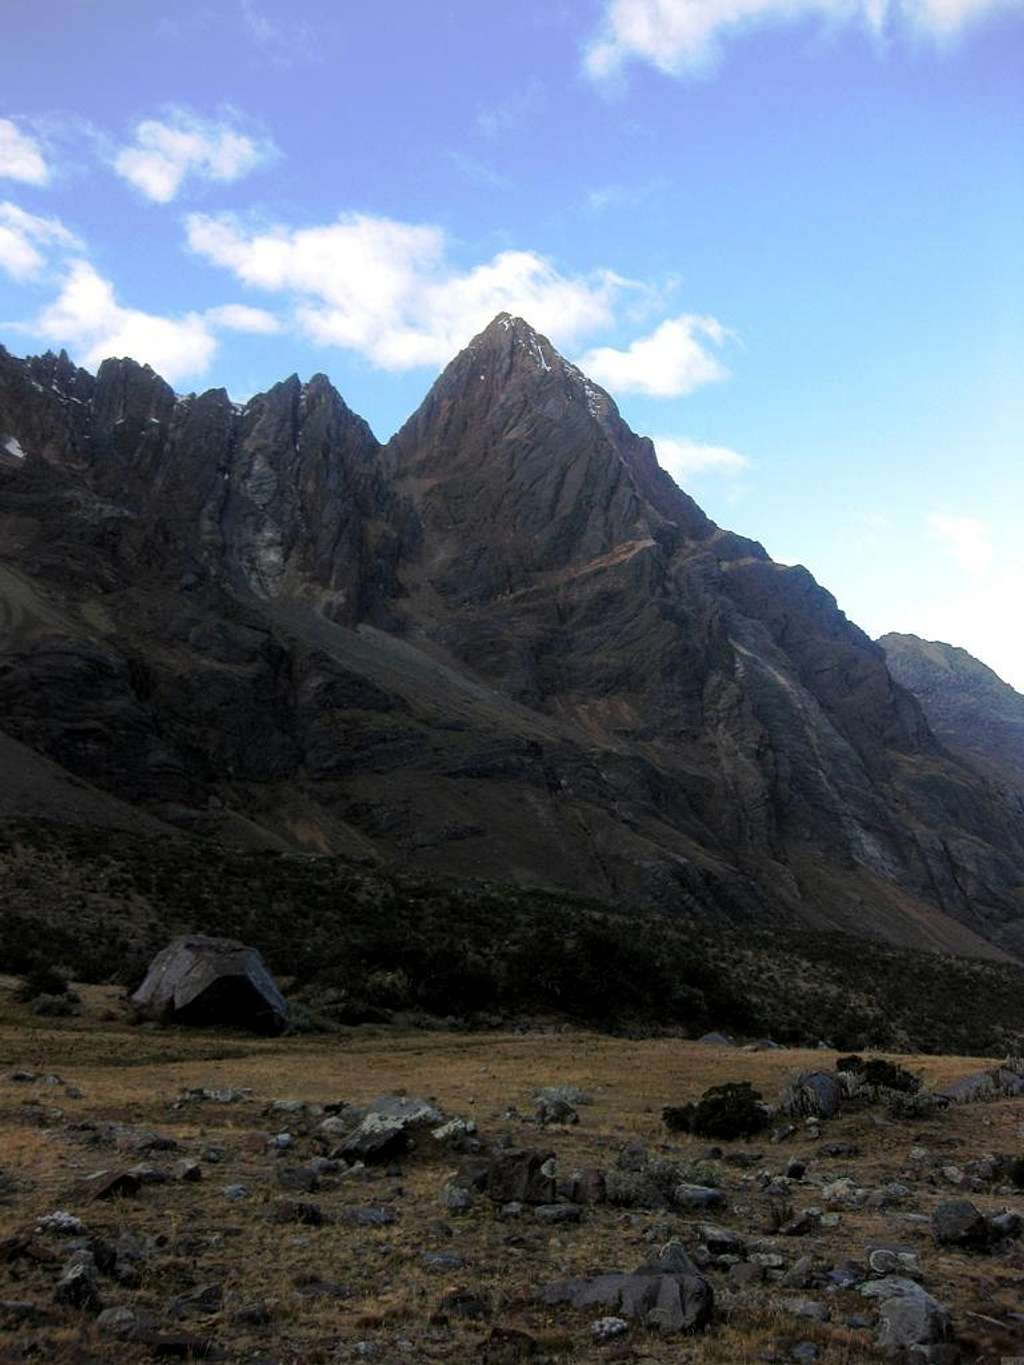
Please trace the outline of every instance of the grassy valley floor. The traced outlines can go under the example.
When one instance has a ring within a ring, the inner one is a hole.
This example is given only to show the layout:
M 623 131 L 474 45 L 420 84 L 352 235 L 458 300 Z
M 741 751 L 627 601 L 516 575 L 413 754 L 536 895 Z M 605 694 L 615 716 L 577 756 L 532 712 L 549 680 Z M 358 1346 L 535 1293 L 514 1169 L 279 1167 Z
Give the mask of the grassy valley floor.
M 835 1064 L 835 1054 L 784 1049 L 754 1053 L 667 1038 L 633 1041 L 568 1030 L 520 1033 L 398 1032 L 364 1027 L 325 1037 L 261 1040 L 233 1034 L 142 1028 L 127 1023 L 116 988 L 84 987 L 81 1018 L 55 1021 L 36 1018 L 15 997 L 15 980 L 0 979 L 0 1208 L 0 1239 L 31 1231 L 40 1217 L 59 1209 L 81 1217 L 90 1233 L 112 1243 L 125 1233 L 152 1239 L 133 1285 L 100 1276 L 102 1303 L 151 1314 L 166 1338 L 183 1331 L 224 1360 L 313 1365 L 369 1359 L 385 1362 L 502 1360 L 483 1348 L 495 1326 L 517 1328 L 535 1339 L 539 1358 L 563 1363 L 614 1360 L 728 1365 L 789 1359 L 793 1346 L 812 1342 L 823 1365 L 885 1359 L 874 1343 L 875 1304 L 854 1291 L 795 1293 L 772 1282 L 735 1289 L 723 1266 L 707 1270 L 716 1293 L 715 1323 L 698 1337 L 662 1337 L 636 1324 L 607 1347 L 592 1343 L 590 1324 L 605 1311 L 540 1306 L 538 1287 L 562 1277 L 637 1268 L 673 1236 L 695 1250 L 699 1216 L 602 1204 L 584 1210 L 580 1224 L 544 1226 L 530 1212 L 504 1221 L 483 1195 L 465 1216 L 452 1216 L 440 1196 L 460 1157 L 416 1152 L 301 1195 L 280 1186 L 277 1173 L 316 1154 L 319 1118 L 268 1111 L 273 1099 L 361 1102 L 390 1091 L 434 1098 L 445 1113 L 475 1119 L 482 1139 L 555 1152 L 560 1175 L 582 1167 L 611 1167 L 626 1144 L 636 1142 L 717 1178 L 728 1202 L 712 1219 L 748 1239 L 763 1238 L 787 1269 L 805 1255 L 825 1269 L 883 1243 L 917 1253 L 923 1286 L 950 1310 L 966 1360 L 1024 1355 L 1008 1315 L 1020 1309 L 1024 1251 L 970 1252 L 935 1246 L 927 1225 L 905 1220 L 961 1194 L 989 1214 L 1007 1206 L 1005 1193 L 954 1188 L 942 1170 L 988 1153 L 1021 1151 L 1024 1100 L 962 1106 L 909 1122 L 890 1121 L 878 1107 L 849 1113 L 823 1125 L 821 1135 L 723 1144 L 723 1158 L 707 1161 L 708 1141 L 665 1133 L 660 1108 L 698 1098 L 709 1085 L 749 1079 L 772 1102 L 796 1072 Z M 48 1232 L 33 1239 L 56 1260 L 0 1259 L 0 1299 L 35 1303 L 46 1315 L 37 1325 L 6 1320 L 0 1359 L 115 1362 L 148 1361 L 147 1348 L 100 1332 L 91 1313 L 53 1304 L 54 1283 L 67 1256 L 67 1239 Z M 757 1172 L 781 1173 L 792 1156 L 807 1162 L 806 1176 L 791 1188 L 792 1205 L 838 1211 L 838 1225 L 801 1236 L 767 1235 Z M 199 1183 L 145 1184 L 135 1196 L 85 1202 L 71 1191 L 83 1176 L 144 1161 L 167 1169 L 183 1157 L 199 1160 Z M 552 1083 L 579 1085 L 590 1097 L 577 1126 L 540 1128 L 531 1121 L 533 1090 Z M 910 1189 L 897 1207 L 870 1210 L 825 1204 L 821 1186 L 844 1175 L 872 1190 L 898 1179 Z M 936 1086 L 993 1060 L 917 1055 L 898 1059 Z M 178 1150 L 128 1154 L 103 1140 L 105 1124 L 174 1138 Z M 221 1306 L 174 1319 L 170 1301 L 210 1284 L 223 1286 Z M 316 1201 L 327 1221 L 319 1227 L 273 1221 L 280 1199 Z M 461 1318 L 441 1302 L 457 1288 L 482 1299 L 486 1318 Z M 342 1222 L 347 1208 L 388 1208 L 397 1218 L 381 1228 Z M 820 1301 L 830 1316 L 824 1324 L 796 1317 L 779 1305 L 795 1297 Z M 233 1103 L 179 1101 L 189 1088 L 247 1090 Z M 463 1266 L 429 1268 L 422 1253 L 455 1252 Z M 235 1319 L 238 1310 L 260 1303 L 268 1309 L 265 1325 Z M 277 1156 L 267 1140 L 286 1129 L 294 1138 L 286 1154 Z M 856 1144 L 855 1156 L 826 1156 L 824 1148 L 837 1141 Z M 746 1168 L 729 1162 L 735 1153 L 762 1154 Z M 8 1079 L 18 1069 L 37 1074 L 34 1082 Z M 233 1184 L 246 1187 L 243 1199 L 223 1193 Z M 871 1325 L 850 1328 L 857 1314 Z

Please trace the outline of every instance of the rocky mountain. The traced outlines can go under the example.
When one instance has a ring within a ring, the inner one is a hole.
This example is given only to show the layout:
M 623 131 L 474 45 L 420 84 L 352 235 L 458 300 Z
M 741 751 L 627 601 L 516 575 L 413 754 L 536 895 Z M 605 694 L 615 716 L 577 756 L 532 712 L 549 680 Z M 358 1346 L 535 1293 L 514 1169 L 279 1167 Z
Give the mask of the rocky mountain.
M 1024 795 L 1024 697 L 993 671 L 962 648 L 905 634 L 891 633 L 879 638 L 891 673 L 897 681 L 917 697 L 934 733 L 950 750 L 967 757 L 997 781 Z
M 501 315 L 449 365 L 401 432 L 384 448 L 323 377 L 287 380 L 238 408 L 221 389 L 180 398 L 146 366 L 109 359 L 94 378 L 61 357 L 0 358 L 0 752 L 10 757 L 0 813 L 191 832 L 214 840 L 351 857 L 384 866 L 565 887 L 611 900 L 752 922 L 845 928 L 902 943 L 985 955 L 1024 954 L 1024 824 L 1019 806 L 935 737 L 917 700 L 892 677 L 883 650 L 852 624 L 804 569 L 775 565 L 761 546 L 715 526 L 658 466 L 653 445 L 628 429 L 611 399 L 521 320 Z

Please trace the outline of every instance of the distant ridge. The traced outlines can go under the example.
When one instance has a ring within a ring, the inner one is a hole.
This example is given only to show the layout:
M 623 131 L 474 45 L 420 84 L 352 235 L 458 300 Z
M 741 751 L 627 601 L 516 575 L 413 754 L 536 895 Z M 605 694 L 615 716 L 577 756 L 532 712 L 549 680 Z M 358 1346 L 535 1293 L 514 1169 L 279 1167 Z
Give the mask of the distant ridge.
M 912 634 L 890 633 L 880 638 L 893 677 L 917 696 L 935 734 L 950 748 L 973 759 L 990 774 L 1024 794 L 1024 697 L 989 668 L 962 648 L 938 642 L 924 640 Z

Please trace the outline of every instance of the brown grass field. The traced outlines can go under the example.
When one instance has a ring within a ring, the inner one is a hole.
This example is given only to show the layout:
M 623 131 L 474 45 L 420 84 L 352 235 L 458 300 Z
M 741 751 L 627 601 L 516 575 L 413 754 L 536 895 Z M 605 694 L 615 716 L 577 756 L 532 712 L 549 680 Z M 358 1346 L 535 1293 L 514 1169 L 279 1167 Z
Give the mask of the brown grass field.
M 636 1041 L 557 1029 L 518 1034 L 398 1033 L 364 1027 L 340 1035 L 262 1040 L 241 1035 L 138 1027 L 129 1023 L 114 988 L 83 987 L 84 1014 L 72 1020 L 39 1020 L 14 998 L 15 980 L 0 977 L 0 1171 L 17 1182 L 13 1193 L 0 1196 L 0 1239 L 33 1227 L 36 1218 L 60 1208 L 82 1216 L 91 1232 L 112 1239 L 125 1230 L 164 1239 L 131 1290 L 101 1278 L 103 1302 L 150 1310 L 165 1328 L 214 1338 L 227 1360 L 312 1365 L 351 1360 L 475 1362 L 494 1324 L 528 1331 L 550 1361 L 716 1362 L 725 1365 L 787 1359 L 794 1343 L 814 1341 L 824 1365 L 882 1360 L 871 1330 L 846 1327 L 850 1314 L 873 1314 L 873 1305 L 853 1291 L 827 1297 L 832 1319 L 823 1325 L 785 1315 L 773 1302 L 790 1293 L 773 1284 L 731 1293 L 722 1270 L 709 1271 L 717 1300 L 716 1323 L 699 1337 L 661 1337 L 635 1325 L 611 1347 L 591 1343 L 591 1313 L 538 1307 L 533 1292 L 551 1278 L 638 1267 L 669 1234 L 694 1247 L 693 1223 L 679 1214 L 601 1206 L 585 1211 L 581 1225 L 547 1227 L 529 1217 L 503 1222 L 482 1197 L 465 1218 L 448 1215 L 439 1196 L 457 1157 L 407 1155 L 400 1164 L 304 1197 L 278 1188 L 267 1137 L 286 1128 L 297 1136 L 287 1162 L 298 1165 L 317 1150 L 301 1124 L 264 1110 L 271 1099 L 359 1102 L 394 1090 L 434 1098 L 448 1114 L 475 1118 L 484 1140 L 509 1133 L 517 1145 L 553 1150 L 563 1173 L 583 1165 L 607 1167 L 630 1140 L 687 1160 L 704 1156 L 707 1141 L 667 1135 L 659 1119 L 662 1105 L 698 1098 L 709 1085 L 748 1078 L 771 1101 L 795 1072 L 833 1064 L 834 1054 L 786 1050 L 752 1053 L 666 1038 Z M 728 1208 L 714 1220 L 750 1235 L 760 1232 L 752 1177 L 760 1168 L 779 1173 L 794 1154 L 808 1161 L 807 1183 L 793 1188 L 795 1207 L 822 1204 L 818 1182 L 847 1173 L 872 1189 L 908 1170 L 910 1149 L 921 1144 L 956 1164 L 986 1153 L 1024 1149 L 1024 1100 L 947 1110 L 926 1121 L 896 1124 L 876 1110 L 853 1112 L 826 1125 L 818 1142 L 801 1132 L 782 1144 L 733 1142 L 728 1149 L 763 1153 L 751 1171 L 719 1165 Z M 927 1290 L 951 1309 L 966 1359 L 998 1361 L 1024 1352 L 992 1325 L 1023 1306 L 1024 1255 L 985 1256 L 939 1250 L 925 1229 L 896 1222 L 893 1212 L 842 1211 L 838 1226 L 801 1238 L 773 1238 L 787 1265 L 806 1253 L 826 1268 L 878 1241 L 917 1250 Z M 0 1299 L 36 1301 L 53 1315 L 46 1325 L 1 1333 L 0 1360 L 146 1362 L 146 1349 L 99 1334 L 89 1314 L 51 1305 L 57 1266 L 0 1263 Z M 69 1191 L 83 1174 L 144 1160 L 167 1165 L 213 1144 L 226 1149 L 224 1161 L 204 1164 L 201 1183 L 145 1185 L 136 1197 L 76 1205 Z M 333 1221 L 320 1228 L 270 1222 L 270 1206 L 281 1196 L 314 1199 L 328 1216 L 348 1205 L 389 1205 L 400 1215 L 391 1226 L 364 1229 Z M 65 1125 L 83 1121 L 139 1125 L 176 1138 L 183 1150 L 140 1158 L 93 1145 Z M 592 1096 L 576 1127 L 545 1129 L 505 1113 L 511 1106 L 529 1116 L 533 1089 L 551 1083 L 576 1083 Z M 166 1319 L 167 1298 L 213 1281 L 225 1286 L 222 1311 L 175 1325 Z M 486 1323 L 439 1315 L 441 1296 L 460 1285 L 483 1293 L 493 1310 Z M 933 1085 L 990 1063 L 992 1059 L 897 1058 Z M 921 1213 L 962 1192 L 919 1174 L 901 1211 Z M 244 1102 L 173 1105 L 185 1087 L 250 1088 Z M 440 1275 L 421 1266 L 420 1253 L 441 1248 L 465 1257 L 465 1269 Z M 66 1085 L 11 1082 L 14 1068 L 57 1074 L 83 1094 L 69 1099 Z M 271 1322 L 263 1328 L 237 1326 L 232 1313 L 257 1301 L 266 1302 Z M 351 1292 L 344 1298 L 306 1298 L 299 1289 L 312 1279 L 340 1282 Z M 815 1154 L 824 1141 L 856 1141 L 859 1157 L 830 1161 Z M 1006 1207 L 1006 1198 L 988 1190 L 969 1195 L 987 1213 Z M 234 1203 L 222 1191 L 233 1182 L 248 1185 L 251 1196 Z

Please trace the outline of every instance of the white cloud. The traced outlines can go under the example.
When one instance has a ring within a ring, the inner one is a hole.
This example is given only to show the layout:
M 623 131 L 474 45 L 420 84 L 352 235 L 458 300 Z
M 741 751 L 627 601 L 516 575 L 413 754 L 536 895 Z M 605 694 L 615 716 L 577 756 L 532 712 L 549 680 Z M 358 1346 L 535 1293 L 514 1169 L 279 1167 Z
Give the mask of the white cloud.
M 721 38 L 766 23 L 782 23 L 814 14 L 831 23 L 855 22 L 878 34 L 900 24 L 944 40 L 968 23 L 997 8 L 1019 6 L 1022 0 L 607 0 L 600 32 L 585 50 L 585 70 L 597 80 L 613 75 L 629 60 L 645 61 L 670 76 L 703 67 L 714 57 Z
M 640 393 L 660 397 L 678 396 L 691 392 L 700 386 L 727 378 L 729 373 L 705 343 L 720 347 L 729 336 L 726 330 L 714 317 L 685 314 L 663 322 L 649 335 L 634 341 L 625 351 L 609 347 L 593 348 L 576 361 L 586 373 L 612 391 L 619 393 Z
M 47 218 L 31 214 L 9 201 L 0 202 L 0 268 L 17 281 L 22 281 L 39 277 L 47 263 L 46 251 L 50 248 L 73 249 L 79 245 L 72 233 L 56 218 Z
M 171 112 L 165 120 L 144 120 L 136 126 L 134 143 L 117 152 L 113 164 L 116 172 L 153 202 L 166 203 L 174 199 L 188 175 L 223 184 L 236 181 L 276 154 L 271 142 L 256 139 L 242 132 L 230 121 L 208 121 L 180 109 Z
M 930 530 L 944 542 L 959 565 L 973 575 L 982 574 L 992 565 L 994 554 L 989 524 L 976 517 L 938 513 L 932 513 L 927 519 Z
M 67 346 L 86 365 L 93 369 L 108 356 L 127 356 L 150 365 L 170 382 L 205 372 L 218 345 L 207 319 L 193 311 L 175 319 L 121 306 L 109 281 L 101 277 L 89 262 L 79 259 L 71 264 L 57 298 L 26 328 L 57 345 Z
M 240 10 L 244 31 L 265 57 L 269 64 L 282 68 L 288 68 L 302 63 L 317 64 L 324 60 L 322 40 L 316 29 L 306 21 L 291 18 L 285 23 L 275 21 L 265 12 L 257 9 L 251 0 L 241 0 Z
M 239 304 L 228 304 L 206 310 L 203 316 L 213 326 L 241 332 L 262 335 L 274 334 L 280 331 L 280 321 L 272 314 L 261 309 Z
M 562 274 L 549 260 L 532 251 L 505 251 L 470 269 L 459 269 L 449 260 L 447 238 L 441 228 L 352 213 L 322 227 L 249 230 L 232 217 L 194 214 L 187 219 L 188 245 L 199 255 L 230 270 L 246 285 L 291 296 L 299 329 L 316 342 L 355 350 L 383 369 L 398 370 L 443 364 L 501 310 L 521 315 L 563 347 L 612 322 L 616 301 L 640 287 L 607 270 L 577 276 Z
M 752 467 L 749 458 L 727 447 L 696 442 L 688 438 L 661 436 L 654 439 L 659 464 L 680 485 L 696 476 L 707 474 L 735 477 Z
M 20 130 L 14 122 L 0 117 L 0 178 L 9 178 L 33 185 L 45 185 L 49 180 L 50 172 L 39 145 L 35 139 Z

